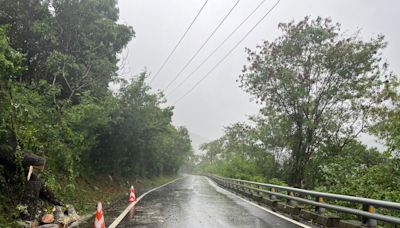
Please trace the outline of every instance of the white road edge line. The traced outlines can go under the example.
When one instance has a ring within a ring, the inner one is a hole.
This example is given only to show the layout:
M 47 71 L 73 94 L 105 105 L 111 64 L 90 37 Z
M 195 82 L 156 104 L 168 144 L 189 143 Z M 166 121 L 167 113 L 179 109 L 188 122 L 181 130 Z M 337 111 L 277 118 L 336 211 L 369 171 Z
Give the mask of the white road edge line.
M 124 218 L 129 212 L 143 197 L 152 192 L 163 187 L 172 183 L 178 180 L 185 178 L 185 175 L 184 177 L 180 177 L 173 180 L 167 183 L 152 189 L 142 194 L 141 196 L 137 198 L 135 202 L 131 203 L 113 222 L 108 228 L 115 228 Z
M 230 195 L 234 196 L 252 205 L 270 213 L 276 216 L 288 221 L 297 225 L 301 227 L 308 228 L 312 228 L 312 227 L 301 223 L 292 219 L 275 212 L 259 205 L 241 197 L 219 186 L 214 182 L 207 177 L 206 177 L 208 181 L 214 188 L 218 188 L 222 190 L 226 193 Z

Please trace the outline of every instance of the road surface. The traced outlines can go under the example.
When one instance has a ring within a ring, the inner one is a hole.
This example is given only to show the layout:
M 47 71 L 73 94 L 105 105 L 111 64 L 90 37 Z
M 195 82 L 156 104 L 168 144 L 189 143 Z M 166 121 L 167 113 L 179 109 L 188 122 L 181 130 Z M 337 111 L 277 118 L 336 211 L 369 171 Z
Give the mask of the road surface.
M 131 211 L 117 227 L 126 227 L 155 228 L 162 227 L 185 228 L 210 227 L 252 227 L 279 227 L 283 228 L 301 227 L 305 227 L 270 213 L 241 199 L 233 194 L 219 187 L 213 182 L 207 178 L 202 176 L 188 176 L 150 193 L 143 198 L 135 207 L 135 211 Z

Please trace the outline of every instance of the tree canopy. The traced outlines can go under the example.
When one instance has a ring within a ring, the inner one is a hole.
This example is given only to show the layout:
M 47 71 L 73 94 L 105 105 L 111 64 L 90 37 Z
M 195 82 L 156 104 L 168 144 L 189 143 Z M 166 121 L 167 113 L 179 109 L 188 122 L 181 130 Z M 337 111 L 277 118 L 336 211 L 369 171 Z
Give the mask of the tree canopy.
M 266 41 L 254 51 L 247 49 L 249 63 L 244 67 L 243 72 L 239 77 L 240 86 L 254 97 L 261 105 L 260 113 L 250 117 L 247 123 L 236 123 L 226 127 L 224 136 L 201 146 L 205 153 L 198 165 L 199 169 L 229 177 L 278 184 L 288 184 L 292 186 L 328 192 L 393 201 L 399 201 L 400 176 L 399 155 L 399 84 L 398 77 L 388 70 L 388 64 L 382 60 L 382 50 L 386 47 L 386 43 L 381 35 L 369 40 L 361 39 L 357 33 L 351 35 L 341 32 L 339 24 L 335 24 L 329 19 L 318 18 L 313 20 L 308 17 L 297 23 L 293 22 L 279 24 L 283 34 L 272 42 Z M 367 147 L 358 140 L 361 132 L 367 132 L 378 137 L 387 148 L 383 151 Z
M 241 87 L 257 98 L 263 106 L 259 120 L 264 127 L 264 135 L 269 143 L 271 150 L 278 150 L 282 153 L 288 154 L 290 160 L 289 183 L 298 187 L 304 178 L 304 169 L 315 152 L 322 146 L 332 142 L 342 147 L 371 125 L 372 110 L 381 106 L 386 98 L 384 94 L 396 83 L 395 77 L 387 69 L 387 64 L 381 61 L 381 51 L 386 45 L 382 35 L 368 41 L 361 40 L 357 34 L 349 35 L 341 33 L 339 24 L 334 24 L 328 19 L 317 18 L 313 20 L 307 17 L 299 22 L 282 23 L 278 26 L 284 34 L 272 42 L 266 41 L 258 47 L 256 51 L 247 50 L 249 64 L 244 67 L 240 80 Z
M 34 154 L 47 159 L 45 171 L 36 176 L 43 180 L 46 187 L 61 196 L 73 198 L 78 178 L 91 177 L 93 173 L 127 179 L 165 175 L 176 175 L 179 169 L 192 154 L 191 141 L 186 127 L 175 127 L 172 123 L 173 107 L 164 107 L 165 99 L 161 93 L 154 93 L 145 82 L 147 72 L 134 76 L 131 81 L 118 80 L 120 87 L 118 91 L 109 90 L 109 84 L 117 79 L 119 54 L 135 34 L 130 26 L 118 24 L 119 14 L 116 0 L 0 0 L 0 177 L 0 197 L 10 198 L 12 203 L 19 204 L 26 181 L 27 167 L 22 167 L 21 158 L 24 154 Z M 5 153 L 14 160 L 11 169 L 4 161 Z M 3 214 L 3 207 L 0 207 L 0 214 Z M 4 218 L 0 215 L 0 224 Z

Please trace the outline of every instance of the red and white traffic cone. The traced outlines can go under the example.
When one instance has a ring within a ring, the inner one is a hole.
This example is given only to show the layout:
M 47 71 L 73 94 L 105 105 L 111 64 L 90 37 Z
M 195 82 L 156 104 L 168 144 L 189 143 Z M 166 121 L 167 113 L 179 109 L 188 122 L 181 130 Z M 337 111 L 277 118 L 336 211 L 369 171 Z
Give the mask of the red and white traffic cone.
M 130 191 L 129 202 L 131 202 L 131 203 L 136 201 L 135 192 L 134 188 L 135 187 L 131 186 Z
M 98 202 L 97 206 L 97 210 L 94 224 L 94 228 L 105 228 L 105 223 L 103 214 L 102 210 L 102 206 L 101 202 Z

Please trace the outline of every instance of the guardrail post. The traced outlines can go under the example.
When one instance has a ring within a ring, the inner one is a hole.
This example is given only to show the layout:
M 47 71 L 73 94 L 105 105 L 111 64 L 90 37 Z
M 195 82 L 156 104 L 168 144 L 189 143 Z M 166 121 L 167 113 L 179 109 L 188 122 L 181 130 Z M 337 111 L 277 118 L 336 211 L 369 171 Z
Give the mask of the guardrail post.
M 278 198 L 276 196 L 271 194 L 270 197 L 271 200 L 275 200 Z M 276 192 L 275 188 L 271 188 L 271 192 L 275 192 L 274 193 Z
M 258 194 L 260 199 L 261 199 L 265 196 L 264 192 L 261 191 L 265 189 L 260 185 L 259 184 L 257 188 L 259 189 Z
M 259 199 L 261 196 L 262 198 L 262 195 L 260 191 L 259 191 L 261 188 L 261 186 L 255 184 L 254 187 L 254 188 L 258 190 L 255 190 L 255 196 Z
M 295 205 L 295 201 L 291 200 L 293 199 L 289 199 L 288 198 L 287 203 L 289 206 L 294 206 Z M 288 195 L 294 197 L 294 193 L 292 191 L 288 191 Z
M 318 214 L 323 214 L 321 213 L 325 212 L 325 208 L 324 208 L 317 206 L 316 205 L 315 210 Z M 316 201 L 320 203 L 324 203 L 324 198 L 322 197 L 317 196 L 316 199 Z
M 363 217 L 362 219 L 363 224 L 367 226 L 368 227 L 374 228 L 377 227 L 377 220 L 369 218 Z M 375 207 L 371 205 L 368 205 L 364 204 L 363 206 L 363 210 L 368 212 L 374 214 L 376 211 Z
M 375 207 L 384 208 L 391 211 L 396 210 L 400 210 L 400 203 L 353 196 L 336 194 L 305 190 L 306 189 L 295 189 L 288 187 L 269 184 L 238 180 L 231 178 L 221 178 L 217 176 L 209 175 L 212 179 L 221 184 L 232 188 L 233 192 L 240 194 L 241 193 L 247 193 L 248 191 L 256 197 L 262 197 L 261 202 L 270 205 L 274 208 L 284 209 L 292 213 L 294 211 L 299 211 L 301 207 L 293 209 L 288 206 L 296 207 L 296 205 L 312 205 L 316 212 L 315 214 L 308 210 L 301 210 L 300 216 L 308 220 L 314 220 L 318 217 L 324 219 L 315 221 L 325 222 L 327 217 L 330 222 L 329 224 L 337 223 L 340 218 L 333 216 L 316 216 L 327 210 L 331 210 L 347 214 L 351 214 L 358 217 L 362 222 L 362 227 L 367 227 L 374 228 L 378 227 L 378 220 L 385 224 L 393 224 L 396 228 L 400 223 L 400 218 L 384 214 L 380 214 L 375 211 Z M 343 206 L 339 204 L 335 204 L 336 201 L 341 201 L 349 203 L 351 204 L 348 206 Z M 353 206 L 355 204 L 362 205 L 362 210 Z M 277 203 L 279 202 L 284 202 L 287 201 L 285 206 Z M 282 195 L 285 191 L 289 197 Z M 323 202 L 327 199 L 331 199 L 327 203 Z M 279 192 L 278 196 L 276 196 L 277 192 Z M 269 200 L 264 197 L 269 197 Z

